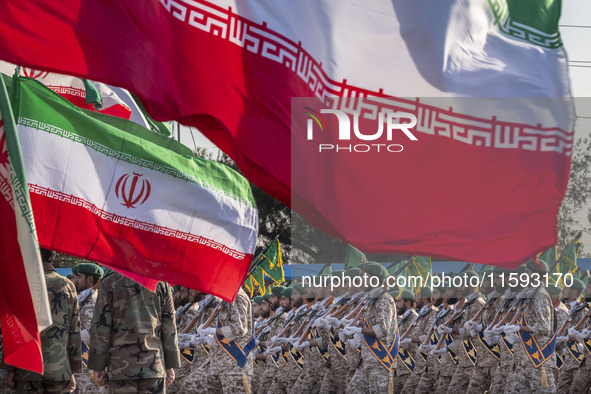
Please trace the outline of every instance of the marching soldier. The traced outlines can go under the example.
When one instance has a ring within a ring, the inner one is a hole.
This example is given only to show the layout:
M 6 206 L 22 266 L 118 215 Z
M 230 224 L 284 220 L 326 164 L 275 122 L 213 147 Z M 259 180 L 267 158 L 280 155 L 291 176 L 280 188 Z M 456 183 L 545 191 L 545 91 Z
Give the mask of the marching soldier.
M 415 310 L 415 295 L 413 291 L 406 289 L 395 302 L 397 313 L 400 317 L 398 325 L 401 335 L 406 332 L 418 316 L 417 312 Z M 396 394 L 400 393 L 405 383 L 412 372 L 399 356 L 397 359 L 394 374 L 394 387 L 393 392 Z M 400 342 L 400 347 L 399 354 L 402 350 L 407 352 L 415 348 L 412 344 L 412 333 L 411 337 Z M 416 356 L 416 354 L 412 354 L 413 360 Z
M 384 291 L 367 310 L 363 316 L 367 325 L 362 327 L 358 326 L 346 326 L 343 332 L 349 336 L 360 334 L 371 338 L 365 338 L 361 348 L 361 354 L 362 360 L 361 365 L 356 371 L 347 388 L 347 393 L 383 393 L 387 391 L 389 385 L 393 389 L 393 371 L 387 368 L 383 363 L 389 361 L 393 364 L 396 355 L 384 355 L 378 361 L 378 356 L 374 349 L 366 342 L 371 339 L 378 347 L 380 342 L 383 349 L 390 349 L 394 342 L 397 329 L 396 307 L 391 296 Z M 371 283 L 371 277 L 377 277 L 380 287 L 389 275 L 385 267 L 376 263 L 367 263 L 360 269 L 360 276 L 366 274 Z
M 591 364 L 589 355 L 587 353 L 585 358 L 576 372 L 573 379 L 569 393 L 575 394 L 588 392 L 591 386 Z M 569 336 L 577 340 L 578 342 L 583 343 L 591 336 L 591 332 L 588 327 L 589 321 L 587 318 L 587 328 L 580 332 L 571 327 L 569 330 Z M 585 302 L 588 303 L 591 301 L 591 281 L 588 281 L 584 291 L 585 298 Z M 580 318 L 584 318 L 585 314 L 582 314 Z
M 450 353 L 446 347 L 442 347 L 438 353 L 433 349 L 430 353 L 439 358 L 440 363 L 439 368 L 439 374 L 436 386 L 435 387 L 435 393 L 442 394 L 446 394 L 451 380 L 457 367 L 456 362 L 452 357 Z M 444 293 L 444 297 L 447 301 L 447 307 L 451 309 L 450 314 L 460 305 L 457 297 L 457 289 L 450 286 Z
M 558 286 L 550 285 L 546 289 L 551 299 L 557 321 L 557 327 L 561 327 L 565 323 L 568 318 L 569 312 L 568 308 L 561 302 L 561 295 L 562 289 Z M 566 349 L 566 343 L 568 339 L 567 337 L 557 337 L 556 347 L 555 351 L 558 364 L 558 357 L 564 357 L 563 353 Z M 557 387 L 558 389 L 559 383 L 560 371 L 557 364 L 557 367 L 552 369 Z M 561 365 L 563 369 L 565 365 Z
M 71 281 L 57 273 L 52 265 L 56 256 L 56 252 L 41 248 L 41 255 L 53 324 L 40 333 L 43 361 L 43 375 L 6 365 L 7 372 L 6 385 L 11 388 L 15 388 L 16 393 L 68 393 L 76 388 L 75 373 L 81 372 L 81 350 L 79 309 L 75 286 Z
M 253 370 L 253 359 L 247 355 L 247 359 L 242 367 L 238 365 L 237 353 L 232 353 L 231 349 L 221 345 L 238 346 L 243 349 L 254 339 L 252 312 L 250 299 L 241 287 L 233 303 L 222 302 L 219 310 L 217 327 L 208 327 L 197 329 L 200 336 L 212 335 L 216 337 L 210 351 L 210 372 L 217 392 L 225 393 L 250 393 Z
M 132 280 L 109 269 L 101 283 L 93 316 L 90 345 L 89 369 L 94 370 L 95 379 L 100 386 L 108 383 L 110 391 L 118 393 L 143 393 L 148 392 L 165 393 L 165 384 L 169 385 L 174 379 L 174 368 L 180 368 L 180 358 L 177 340 L 174 309 L 170 287 L 162 282 L 158 282 L 154 293 Z
M 80 310 L 81 339 L 83 344 L 83 350 L 86 350 L 86 354 L 82 353 L 83 361 L 88 362 L 88 347 L 90 343 L 90 333 L 95 305 L 98 294 L 97 290 L 99 282 L 102 278 L 104 274 L 102 268 L 96 264 L 90 263 L 82 263 L 72 267 L 73 275 L 73 282 L 78 292 L 78 299 Z M 76 392 L 89 394 L 98 393 L 107 393 L 106 388 L 97 386 L 93 381 L 87 368 L 83 365 L 82 374 L 76 374 Z

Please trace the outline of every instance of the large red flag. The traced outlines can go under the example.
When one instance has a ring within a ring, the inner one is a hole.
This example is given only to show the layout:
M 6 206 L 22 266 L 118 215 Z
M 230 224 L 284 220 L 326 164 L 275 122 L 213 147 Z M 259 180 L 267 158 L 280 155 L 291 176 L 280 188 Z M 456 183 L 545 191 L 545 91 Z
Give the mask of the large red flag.
M 513 266 L 556 243 L 556 215 L 567 184 L 573 135 L 566 58 L 557 28 L 561 2 L 533 1 L 527 7 L 485 2 L 380 1 L 376 2 L 296 1 L 278 6 L 274 1 L 251 0 L 239 1 L 171 0 L 136 2 L 129 0 L 23 1 L 0 4 L 0 57 L 13 63 L 87 77 L 133 90 L 156 120 L 174 119 L 197 128 L 234 159 L 248 178 L 275 197 L 292 206 L 316 226 L 368 252 L 404 252 Z M 521 97 L 525 100 L 451 100 L 466 97 Z M 416 118 L 418 124 L 409 130 L 416 140 L 395 127 Z M 339 116 L 349 117 L 354 132 L 347 134 Z M 388 130 L 374 134 L 376 120 Z M 296 97 L 315 97 L 319 99 L 292 102 Z M 535 101 L 532 96 L 551 99 Z M 429 101 L 426 97 L 447 97 Z

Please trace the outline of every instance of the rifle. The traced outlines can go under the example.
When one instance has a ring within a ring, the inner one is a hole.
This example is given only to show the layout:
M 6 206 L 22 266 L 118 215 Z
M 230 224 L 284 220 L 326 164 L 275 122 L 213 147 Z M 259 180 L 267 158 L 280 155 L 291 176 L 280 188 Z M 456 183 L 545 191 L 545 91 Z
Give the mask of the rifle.
M 479 292 L 476 292 L 463 303 L 445 323 L 444 322 L 442 326 L 449 327 L 455 323 L 464 313 L 468 306 L 472 304 L 476 300 L 480 294 Z M 440 338 L 434 350 L 438 350 L 441 348 L 447 337 L 447 333 L 444 333 Z
M 515 295 L 508 288 L 505 293 L 505 298 L 501 306 L 495 315 L 492 321 L 489 325 L 491 328 L 495 326 L 499 321 L 504 313 L 506 313 Z
M 500 298 L 497 297 L 490 297 L 477 313 L 469 320 L 473 322 L 478 322 L 478 320 L 484 313 L 488 308 L 493 306 L 495 302 Z
M 295 323 L 296 320 L 303 316 L 304 316 L 312 311 L 311 308 L 307 307 L 305 308 L 304 308 L 298 312 L 293 314 L 290 319 L 289 319 L 285 322 L 284 327 L 281 332 L 276 336 L 278 337 L 283 337 Z
M 363 306 L 357 313 L 356 315 L 352 317 L 352 320 L 349 326 L 355 326 L 356 324 L 366 311 L 375 304 L 380 297 L 389 290 L 386 288 L 382 287 L 380 288 L 374 289 L 368 293 L 368 297 L 365 304 Z
M 217 317 L 222 306 L 222 305 L 221 301 L 216 307 L 213 312 L 212 314 L 203 325 L 203 328 L 208 328 L 214 321 Z M 188 326 L 183 330 L 182 334 L 187 334 L 196 323 L 196 321 L 197 315 Z
M 422 344 L 427 345 L 428 345 L 433 334 L 436 326 L 439 321 L 452 311 L 452 310 L 451 306 L 446 309 L 441 309 L 432 323 L 425 339 Z
M 558 330 L 556 334 L 556 337 L 562 336 L 568 325 L 573 319 L 575 314 L 584 309 L 588 305 L 585 303 L 581 303 L 573 308 L 569 313 L 568 317 Z M 591 316 L 591 308 L 587 313 L 573 328 L 578 331 L 588 317 Z
M 410 334 L 413 328 L 418 324 L 419 320 L 420 320 L 429 314 L 432 310 L 430 307 L 423 312 L 420 312 L 418 316 L 413 321 L 401 336 L 399 340 L 401 341 L 407 338 Z
M 348 309 L 352 306 L 356 304 L 357 304 L 359 298 L 365 296 L 365 292 L 359 292 L 355 294 L 348 300 L 346 299 L 340 300 L 344 302 L 333 312 L 328 316 L 332 317 L 337 317 L 341 315 Z
M 197 323 L 200 319 L 203 314 L 215 300 L 215 296 L 211 296 L 211 298 L 204 304 L 202 308 L 199 309 L 196 315 L 183 330 L 182 333 L 186 334 L 190 332 L 190 331 Z

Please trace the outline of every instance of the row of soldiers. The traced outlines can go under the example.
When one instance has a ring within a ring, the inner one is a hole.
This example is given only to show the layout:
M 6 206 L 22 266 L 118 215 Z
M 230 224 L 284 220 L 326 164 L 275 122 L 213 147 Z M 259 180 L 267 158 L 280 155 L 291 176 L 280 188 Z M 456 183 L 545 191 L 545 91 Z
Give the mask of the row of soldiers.
M 363 289 L 344 285 L 333 289 L 295 284 L 288 288 L 276 286 L 264 297 L 251 300 L 241 288 L 232 304 L 193 290 L 180 288 L 172 295 L 169 286 L 159 283 L 154 293 L 113 271 L 105 273 L 95 264 L 81 264 L 75 267 L 71 282 L 60 278 L 46 262 L 46 272 L 54 323 L 42 336 L 46 372 L 43 376 L 9 368 L 5 386 L 16 386 L 17 392 L 113 392 L 253 393 L 422 393 L 454 391 L 472 393 L 522 393 L 587 392 L 591 383 L 591 363 L 584 358 L 591 346 L 591 330 L 586 328 L 591 312 L 587 303 L 578 301 L 582 293 L 588 302 L 591 297 L 591 287 L 576 279 L 571 287 L 548 287 L 504 288 L 500 280 L 503 269 L 495 267 L 495 282 L 479 289 L 469 285 L 469 277 L 477 274 L 471 271 L 463 273 L 465 286 L 458 287 L 422 288 L 417 295 L 409 291 L 391 292 L 384 285 L 389 272 L 379 263 L 366 263 L 357 268 L 331 274 L 343 278 L 366 277 L 374 285 Z M 548 268 L 544 263 L 531 261 L 519 269 L 530 276 L 543 274 Z

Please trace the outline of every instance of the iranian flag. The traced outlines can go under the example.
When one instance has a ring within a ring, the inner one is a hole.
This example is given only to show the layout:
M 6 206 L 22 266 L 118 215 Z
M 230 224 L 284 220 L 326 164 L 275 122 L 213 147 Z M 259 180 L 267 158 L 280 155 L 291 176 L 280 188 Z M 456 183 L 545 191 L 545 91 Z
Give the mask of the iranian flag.
M 48 298 L 31 205 L 15 124 L 4 82 L 0 76 L 0 217 L 3 221 L 0 229 L 0 324 L 2 328 L 3 360 L 8 364 L 43 374 L 43 365 L 41 342 L 39 332 L 52 324 Z
M 216 295 L 228 301 L 233 300 L 245 277 L 255 248 L 258 225 L 258 213 L 248 180 L 223 164 L 194 157 L 189 149 L 173 140 L 153 133 L 127 120 L 80 109 L 34 80 L 22 77 L 11 86 L 19 100 L 15 104 L 18 130 L 40 245 L 44 247 L 102 263 L 149 284 L 144 278 L 167 281 Z
M 0 57 L 13 63 L 80 76 L 127 88 L 138 95 L 154 119 L 172 119 L 197 127 L 236 162 L 250 180 L 297 211 L 317 227 L 367 252 L 399 252 L 508 266 L 515 266 L 556 243 L 556 215 L 567 186 L 573 137 L 573 116 L 565 53 L 558 28 L 560 0 L 423 0 L 339 1 L 329 0 L 277 2 L 272 0 L 150 0 L 139 5 L 133 0 L 76 0 L 68 3 L 45 0 L 0 3 Z M 415 139 L 398 129 L 405 124 Z

